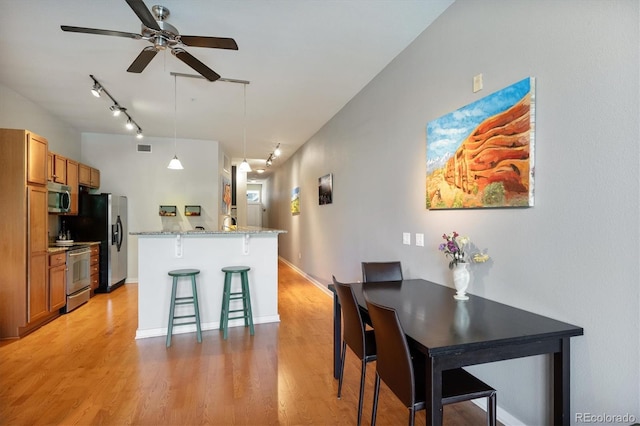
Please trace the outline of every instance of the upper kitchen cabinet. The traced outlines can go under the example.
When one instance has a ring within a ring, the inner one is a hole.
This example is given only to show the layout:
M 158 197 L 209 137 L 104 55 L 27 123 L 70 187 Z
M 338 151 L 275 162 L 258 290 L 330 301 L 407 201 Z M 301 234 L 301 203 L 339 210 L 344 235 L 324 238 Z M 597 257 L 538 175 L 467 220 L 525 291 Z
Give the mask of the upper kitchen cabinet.
M 48 142 L 47 140 L 33 133 L 24 131 L 17 131 L 22 132 L 27 141 L 27 161 L 28 165 L 27 176 L 28 183 L 45 185 L 47 182 L 47 164 Z
M 79 166 L 79 184 L 86 187 L 95 189 L 99 188 L 100 184 L 100 171 L 87 165 L 80 163 Z
M 66 165 L 66 183 L 71 189 L 71 200 L 70 209 L 68 213 L 70 215 L 78 215 L 79 193 L 79 163 L 76 161 L 67 158 Z
M 47 180 L 62 184 L 67 184 L 67 158 L 58 154 L 52 152 L 48 152 L 47 159 Z
M 57 316 L 58 312 L 48 312 L 48 294 L 47 289 L 48 267 L 48 239 L 47 164 L 48 143 L 46 139 L 26 130 L 0 129 L 0 184 L 3 188 L 0 192 L 0 206 L 11 206 L 3 211 L 3 219 L 0 223 L 0 234 L 3 242 L 0 246 L 0 270 L 3 278 L 0 287 L 0 338 L 19 338 Z

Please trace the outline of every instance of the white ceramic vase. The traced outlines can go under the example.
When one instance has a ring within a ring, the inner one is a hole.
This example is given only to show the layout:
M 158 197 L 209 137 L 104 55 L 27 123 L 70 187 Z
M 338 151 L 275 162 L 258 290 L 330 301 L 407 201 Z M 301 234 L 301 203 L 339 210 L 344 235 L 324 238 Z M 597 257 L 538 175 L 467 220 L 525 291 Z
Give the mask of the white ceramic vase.
M 458 300 L 468 300 L 468 296 L 466 295 L 466 291 L 468 287 L 470 279 L 470 273 L 468 269 L 468 263 L 457 263 L 453 269 L 453 279 L 455 288 L 457 292 L 454 298 Z

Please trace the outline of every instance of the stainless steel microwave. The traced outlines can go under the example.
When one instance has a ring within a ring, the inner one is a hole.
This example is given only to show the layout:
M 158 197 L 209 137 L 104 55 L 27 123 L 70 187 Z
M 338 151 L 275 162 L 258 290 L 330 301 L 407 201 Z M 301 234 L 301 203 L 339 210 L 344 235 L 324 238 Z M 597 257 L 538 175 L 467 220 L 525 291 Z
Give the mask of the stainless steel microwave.
M 48 191 L 48 212 L 53 213 L 65 213 L 70 211 L 71 201 L 71 187 L 53 182 L 49 182 L 47 187 Z

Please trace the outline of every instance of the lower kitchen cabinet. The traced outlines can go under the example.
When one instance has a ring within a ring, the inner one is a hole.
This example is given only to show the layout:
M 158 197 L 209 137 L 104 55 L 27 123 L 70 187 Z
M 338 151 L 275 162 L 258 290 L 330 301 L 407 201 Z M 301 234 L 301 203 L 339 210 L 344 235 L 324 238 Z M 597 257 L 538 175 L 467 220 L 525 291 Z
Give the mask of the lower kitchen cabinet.
M 90 270 L 91 284 L 91 297 L 95 296 L 95 291 L 99 286 L 99 254 L 100 244 L 95 244 L 91 246 Z
M 64 252 L 49 254 L 49 312 L 55 312 L 66 305 L 66 253 Z

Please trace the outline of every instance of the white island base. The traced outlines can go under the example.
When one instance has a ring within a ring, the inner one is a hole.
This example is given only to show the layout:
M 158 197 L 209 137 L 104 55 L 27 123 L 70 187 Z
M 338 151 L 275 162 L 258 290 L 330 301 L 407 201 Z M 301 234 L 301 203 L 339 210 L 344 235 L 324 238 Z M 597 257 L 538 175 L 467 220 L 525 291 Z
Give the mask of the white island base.
M 208 231 L 180 233 L 172 232 L 130 232 L 138 236 L 139 276 L 138 293 L 138 326 L 135 339 L 162 336 L 167 334 L 172 282 L 172 278 L 168 274 L 170 270 L 191 268 L 201 270 L 196 278 L 202 331 L 219 329 L 224 276 L 222 268 L 228 266 L 248 266 L 252 269 L 248 273 L 254 324 L 279 322 L 278 305 L 278 234 L 286 231 L 259 229 L 232 232 Z M 178 296 L 191 295 L 190 278 L 179 278 Z M 174 326 L 173 334 L 196 332 L 196 325 Z M 176 315 L 193 313 L 192 305 L 176 307 Z M 240 274 L 233 274 L 232 291 L 240 291 Z M 244 319 L 229 320 L 229 327 L 244 326 Z M 230 309 L 239 309 L 241 301 L 232 301 Z

